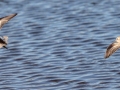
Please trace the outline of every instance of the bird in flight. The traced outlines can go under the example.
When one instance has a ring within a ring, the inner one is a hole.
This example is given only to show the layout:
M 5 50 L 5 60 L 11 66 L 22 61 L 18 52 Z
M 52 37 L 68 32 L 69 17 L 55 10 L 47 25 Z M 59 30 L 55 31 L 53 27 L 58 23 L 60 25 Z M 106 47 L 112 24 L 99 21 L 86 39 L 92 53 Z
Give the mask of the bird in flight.
M 114 42 L 108 46 L 108 47 L 105 54 L 105 58 L 107 58 L 113 54 L 114 52 L 120 48 L 120 37 L 117 37 L 115 41 L 116 42 Z
M 11 15 L 0 18 L 0 28 L 1 30 L 2 26 L 15 16 L 18 14 L 16 12 L 15 14 L 11 14 Z M 8 41 L 8 37 L 6 36 L 4 36 L 0 38 L 0 48 L 4 47 L 4 48 L 8 49 L 6 46 L 8 42 L 6 41 Z

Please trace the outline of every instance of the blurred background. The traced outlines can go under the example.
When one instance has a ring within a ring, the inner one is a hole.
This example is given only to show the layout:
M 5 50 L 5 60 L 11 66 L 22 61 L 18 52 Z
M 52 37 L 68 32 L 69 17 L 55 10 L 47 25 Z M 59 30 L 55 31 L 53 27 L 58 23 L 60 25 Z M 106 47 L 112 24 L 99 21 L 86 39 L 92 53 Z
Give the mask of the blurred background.
M 14 13 L 18 13 L 19 14 L 12 19 L 6 24 L 4 26 L 0 32 L 0 36 L 6 35 L 9 36 L 9 42 L 8 46 L 7 46 L 10 50 L 3 49 L 5 48 L 0 49 L 0 90 L 114 90 L 119 90 L 120 86 L 120 52 L 119 50 L 115 53 L 109 58 L 105 60 L 104 55 L 107 47 L 114 41 L 116 37 L 120 35 L 120 0 L 0 0 L 0 18 Z

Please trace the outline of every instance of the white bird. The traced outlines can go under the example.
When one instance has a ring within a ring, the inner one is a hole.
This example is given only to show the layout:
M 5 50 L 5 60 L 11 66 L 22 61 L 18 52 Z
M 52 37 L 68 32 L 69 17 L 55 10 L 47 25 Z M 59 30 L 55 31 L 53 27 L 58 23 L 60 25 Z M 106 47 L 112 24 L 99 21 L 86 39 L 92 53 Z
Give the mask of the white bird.
M 4 36 L 0 38 L 0 48 L 5 47 L 3 48 L 9 49 L 5 46 L 8 44 L 8 36 Z
M 6 23 L 12 18 L 18 14 L 16 12 L 15 14 L 11 14 L 11 15 L 0 18 L 0 30 L 5 23 Z
M 108 47 L 105 54 L 105 58 L 107 58 L 113 54 L 114 52 L 120 48 L 120 36 L 116 38 L 115 42 L 114 42 L 108 46 Z

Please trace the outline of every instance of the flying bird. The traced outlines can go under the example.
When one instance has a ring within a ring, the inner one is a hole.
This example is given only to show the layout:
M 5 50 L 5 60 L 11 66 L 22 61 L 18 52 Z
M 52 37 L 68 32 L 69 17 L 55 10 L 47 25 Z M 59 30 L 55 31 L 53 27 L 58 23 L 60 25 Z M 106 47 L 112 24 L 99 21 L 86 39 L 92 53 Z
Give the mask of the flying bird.
M 0 18 L 0 28 L 1 30 L 2 26 L 15 16 L 18 14 L 16 12 L 15 14 L 11 14 L 11 15 Z M 8 36 L 2 36 L 4 37 L 0 37 L 0 48 L 5 47 L 3 48 L 9 49 L 5 46 L 8 44 Z
M 120 48 L 120 36 L 116 38 L 115 42 L 114 42 L 108 46 L 108 47 L 105 54 L 105 58 L 107 58 L 113 54 L 114 52 Z
M 0 18 L 0 28 L 1 30 L 2 26 L 15 16 L 18 14 L 16 12 L 15 14 L 11 14 L 11 15 Z
M 4 36 L 0 38 L 0 48 L 4 47 L 4 48 L 8 49 L 6 46 L 8 42 L 8 36 Z

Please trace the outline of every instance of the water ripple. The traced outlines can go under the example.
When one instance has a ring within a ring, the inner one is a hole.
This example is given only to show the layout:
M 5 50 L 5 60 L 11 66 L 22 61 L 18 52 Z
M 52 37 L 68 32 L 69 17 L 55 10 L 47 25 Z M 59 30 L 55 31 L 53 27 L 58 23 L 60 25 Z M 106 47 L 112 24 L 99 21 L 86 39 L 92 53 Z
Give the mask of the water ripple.
M 2 9 L 1 13 L 1 17 L 13 13 L 17 13 L 19 14 L 8 22 L 2 29 L 0 35 L 9 35 L 9 42 L 8 46 L 9 50 L 4 49 L 0 49 L 0 86 L 0 90 L 61 90 L 97 90 L 95 89 L 102 90 L 119 90 L 120 76 L 119 67 L 120 63 L 119 58 L 119 50 L 114 54 L 107 60 L 104 59 L 104 55 L 105 51 L 109 44 L 111 44 L 119 34 L 120 25 L 119 14 L 120 16 L 119 9 L 119 5 L 120 1 L 116 0 L 108 0 L 104 1 L 94 0 L 82 0 L 76 1 L 66 0 L 62 1 L 58 0 L 50 0 L 52 1 L 46 0 L 42 1 L 38 0 L 30 1 L 20 0 L 16 1 L 14 0 L 10 1 L 6 0 L 0 1 L 0 4 Z

